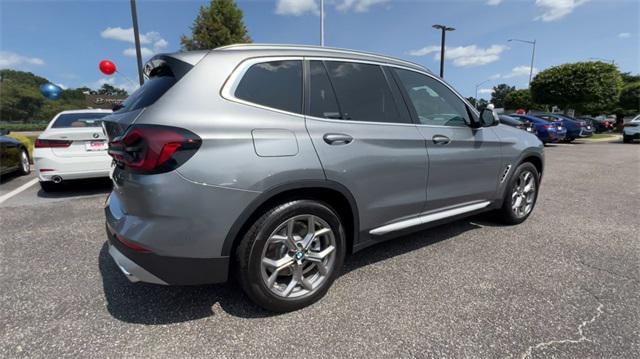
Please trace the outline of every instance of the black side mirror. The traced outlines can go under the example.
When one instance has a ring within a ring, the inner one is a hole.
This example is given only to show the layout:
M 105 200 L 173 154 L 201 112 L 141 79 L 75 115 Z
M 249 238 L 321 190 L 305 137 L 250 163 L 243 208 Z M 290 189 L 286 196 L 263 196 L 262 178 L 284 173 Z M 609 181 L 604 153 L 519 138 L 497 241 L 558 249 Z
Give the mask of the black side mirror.
M 484 127 L 495 126 L 499 124 L 499 119 L 492 109 L 486 108 L 481 111 L 480 116 L 480 123 L 478 127 Z

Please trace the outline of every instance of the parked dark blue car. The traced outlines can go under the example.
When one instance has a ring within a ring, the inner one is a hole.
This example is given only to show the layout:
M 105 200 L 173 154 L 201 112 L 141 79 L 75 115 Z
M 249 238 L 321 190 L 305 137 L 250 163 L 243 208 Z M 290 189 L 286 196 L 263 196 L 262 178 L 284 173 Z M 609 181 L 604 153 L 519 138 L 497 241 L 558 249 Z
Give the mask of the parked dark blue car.
M 564 127 L 561 122 L 550 121 L 531 115 L 523 115 L 513 114 L 509 116 L 519 119 L 523 121 L 527 121 L 531 123 L 533 128 L 533 132 L 543 143 L 558 142 L 565 140 L 568 131 Z
M 537 114 L 534 116 L 551 121 L 561 122 L 566 129 L 567 129 L 567 133 L 565 141 L 570 142 L 578 138 L 591 137 L 593 134 L 593 127 L 583 120 L 578 120 L 568 116 L 560 114 Z

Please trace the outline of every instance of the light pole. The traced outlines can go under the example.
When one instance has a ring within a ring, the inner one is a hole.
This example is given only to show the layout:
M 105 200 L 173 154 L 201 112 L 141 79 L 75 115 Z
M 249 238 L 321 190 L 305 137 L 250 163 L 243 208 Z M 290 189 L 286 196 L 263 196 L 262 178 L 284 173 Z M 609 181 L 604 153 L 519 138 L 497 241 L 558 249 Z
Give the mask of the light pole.
M 475 88 L 475 92 L 476 106 L 474 107 L 478 108 L 478 90 L 480 86 L 492 80 L 488 79 L 480 83 L 476 84 Z
M 142 69 L 142 58 L 141 53 L 139 33 L 137 15 L 136 5 L 135 0 L 130 1 L 131 8 L 131 12 L 133 25 L 134 39 L 135 44 L 137 61 L 139 82 L 140 86 L 142 86 L 144 81 Z
M 456 28 L 444 26 L 446 25 L 444 25 L 436 24 L 432 26 L 433 28 L 441 30 L 442 34 L 441 41 L 441 49 L 440 70 L 440 77 L 443 78 L 444 71 L 445 49 L 445 35 L 447 31 L 454 31 L 455 29 Z
M 527 43 L 532 45 L 532 52 L 530 69 L 530 73 L 528 87 L 530 87 L 530 84 L 532 80 L 533 69 L 536 45 L 536 40 L 531 41 L 518 39 L 509 39 L 508 42 L 516 41 L 519 42 Z
M 602 61 L 609 62 L 613 65 L 615 65 L 615 60 L 609 59 L 608 59 L 593 57 L 588 58 L 591 60 L 597 60 Z
M 324 1 L 325 0 L 321 0 L 320 3 L 320 44 L 323 48 L 324 46 Z

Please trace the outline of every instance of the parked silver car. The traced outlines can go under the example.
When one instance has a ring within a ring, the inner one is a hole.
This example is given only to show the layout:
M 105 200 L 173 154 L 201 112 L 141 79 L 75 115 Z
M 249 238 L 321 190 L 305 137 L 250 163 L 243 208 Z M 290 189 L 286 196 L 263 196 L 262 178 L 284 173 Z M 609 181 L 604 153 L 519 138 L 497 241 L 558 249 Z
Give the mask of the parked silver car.
M 534 208 L 543 169 L 543 145 L 533 134 L 500 124 L 491 109 L 479 113 L 448 84 L 416 64 L 383 56 L 344 50 L 301 46 L 237 45 L 213 50 L 154 56 L 145 66 L 146 82 L 113 114 L 103 119 L 115 167 L 112 174 L 114 186 L 105 207 L 110 254 L 129 280 L 176 285 L 224 282 L 233 273 L 251 299 L 271 311 L 290 311 L 309 305 L 323 296 L 338 275 L 346 255 L 390 238 L 480 212 L 494 210 L 495 218 L 514 225 L 525 220 Z
M 624 125 L 623 130 L 623 143 L 631 143 L 633 140 L 640 139 L 640 114 Z

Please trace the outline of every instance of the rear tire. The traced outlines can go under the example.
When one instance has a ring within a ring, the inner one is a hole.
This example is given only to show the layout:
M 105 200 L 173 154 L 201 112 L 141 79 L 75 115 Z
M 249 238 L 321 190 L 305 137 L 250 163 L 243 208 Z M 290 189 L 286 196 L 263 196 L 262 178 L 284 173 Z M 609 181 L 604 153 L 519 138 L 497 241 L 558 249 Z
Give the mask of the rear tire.
M 58 185 L 52 182 L 48 181 L 41 181 L 39 182 L 41 189 L 45 192 L 53 192 L 57 190 L 58 189 Z
M 539 174 L 535 166 L 529 162 L 524 162 L 517 167 L 510 179 L 505 190 L 505 194 L 502 207 L 497 212 L 500 222 L 510 225 L 520 224 L 525 221 L 532 212 L 537 201 L 539 185 Z M 528 190 L 528 186 L 533 186 L 529 189 Z
M 236 251 L 236 273 L 238 280 L 246 294 L 258 305 L 268 310 L 276 312 L 289 312 L 308 306 L 323 297 L 339 273 L 343 263 L 346 250 L 346 241 L 342 224 L 336 212 L 323 203 L 311 200 L 296 200 L 274 206 L 254 222 L 242 239 Z
M 30 165 L 28 153 L 26 149 L 22 149 L 21 151 L 20 158 L 20 164 L 19 173 L 22 175 L 26 175 L 30 173 Z
M 632 141 L 631 137 L 624 134 L 623 135 L 623 143 L 631 143 Z

